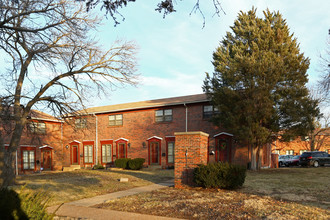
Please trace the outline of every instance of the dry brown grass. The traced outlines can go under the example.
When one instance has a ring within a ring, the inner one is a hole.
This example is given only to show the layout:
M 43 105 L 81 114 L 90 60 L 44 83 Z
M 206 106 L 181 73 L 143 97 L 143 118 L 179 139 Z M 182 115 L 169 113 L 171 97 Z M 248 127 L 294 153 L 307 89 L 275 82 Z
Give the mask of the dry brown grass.
M 148 185 L 157 182 L 161 182 L 173 178 L 173 170 L 140 171 L 118 170 L 78 170 L 71 172 L 44 172 L 40 174 L 36 174 L 20 176 L 17 177 L 17 182 L 21 185 L 25 185 L 25 189 L 34 191 L 45 190 L 53 197 L 49 205 L 53 205 L 85 198 L 92 197 L 98 195 L 124 190 L 136 187 Z M 121 178 L 129 178 L 129 182 L 120 182 L 117 180 Z M 15 190 L 19 190 L 21 186 L 15 186 Z
M 172 217 L 195 219 L 246 219 L 246 218 L 259 219 L 330 219 L 329 204 L 330 193 L 329 189 L 330 181 L 330 168 L 321 168 L 316 169 L 312 168 L 287 168 L 262 170 L 259 172 L 248 172 L 245 184 L 243 188 L 235 191 L 208 189 L 196 188 L 189 188 L 182 190 L 172 188 L 151 192 L 114 200 L 108 203 L 99 205 L 97 207 L 117 210 Z

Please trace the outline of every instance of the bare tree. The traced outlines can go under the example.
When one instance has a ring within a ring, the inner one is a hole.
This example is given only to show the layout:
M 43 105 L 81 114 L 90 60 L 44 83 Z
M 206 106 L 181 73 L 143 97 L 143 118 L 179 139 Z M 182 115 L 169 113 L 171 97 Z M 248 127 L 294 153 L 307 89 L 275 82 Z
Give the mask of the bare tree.
M 321 80 L 319 83 L 322 90 L 326 99 L 325 101 L 329 104 L 330 102 L 330 28 L 329 31 L 329 36 L 327 42 L 327 47 L 324 56 L 321 56 L 321 62 L 322 72 L 323 72 Z
M 44 106 L 52 110 L 55 115 L 59 116 L 77 111 L 83 104 L 86 99 L 87 94 L 94 95 L 104 92 L 119 84 L 134 84 L 136 62 L 135 58 L 136 46 L 129 42 L 117 42 L 105 51 L 90 35 L 90 31 L 95 29 L 99 24 L 100 20 L 91 13 L 87 13 L 84 5 L 75 1 L 63 0 L 33 0 L 17 1 L 8 0 L 0 2 L 0 47 L 8 64 L 7 72 L 0 72 L 1 84 L 5 93 L 1 95 L 1 105 L 12 109 L 9 114 L 2 113 L 4 108 L 0 109 L 2 123 L 9 118 L 14 124 L 10 137 L 8 151 L 4 147 L 4 141 L 0 139 L 0 187 L 7 187 L 14 182 L 13 158 L 16 150 L 20 143 L 21 136 L 28 119 L 28 115 L 32 108 Z
M 118 20 L 117 16 L 121 17 L 122 20 L 124 20 L 124 17 L 119 11 L 120 8 L 126 7 L 129 2 L 134 2 L 137 0 L 106 0 L 101 3 L 102 4 L 101 9 L 105 9 L 107 16 L 108 14 L 112 18 L 116 25 L 120 23 Z M 161 0 L 157 5 L 155 9 L 157 11 L 160 13 L 163 13 L 163 18 L 164 18 L 169 14 L 176 12 L 175 7 L 175 3 L 176 5 L 177 1 L 169 0 Z M 221 12 L 226 13 L 223 9 L 219 0 L 209 0 L 210 3 L 213 4 L 214 8 L 214 15 L 216 15 L 220 16 Z M 205 17 L 203 11 L 200 6 L 200 0 L 195 0 L 195 1 L 194 5 L 190 14 L 195 13 L 197 12 L 201 14 L 203 18 L 203 28 L 205 25 Z M 86 6 L 88 11 L 89 11 L 99 5 L 101 1 L 99 0 L 76 0 L 78 1 L 82 1 L 86 2 Z

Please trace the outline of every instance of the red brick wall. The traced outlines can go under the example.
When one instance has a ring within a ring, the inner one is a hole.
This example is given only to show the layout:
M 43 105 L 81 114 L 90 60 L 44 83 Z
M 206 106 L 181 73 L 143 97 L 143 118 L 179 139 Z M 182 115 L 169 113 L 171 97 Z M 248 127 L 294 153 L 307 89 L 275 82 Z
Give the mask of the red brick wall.
M 34 171 L 38 172 L 41 168 L 42 156 L 41 152 L 40 147 L 47 145 L 52 148 L 52 170 L 62 170 L 63 154 L 62 133 L 61 126 L 61 122 L 45 121 L 41 121 L 46 124 L 46 134 L 35 134 L 28 131 L 27 127 L 28 125 L 24 128 L 20 143 L 20 147 L 18 147 L 17 152 L 17 164 L 19 174 L 23 173 L 32 172 L 23 170 L 22 163 L 22 158 L 21 147 L 26 148 L 26 147 L 35 149 L 35 161 L 39 161 L 39 164 L 36 163 L 36 167 Z M 9 134 L 4 141 L 7 146 L 11 138 Z
M 98 161 L 101 161 L 101 140 L 113 140 L 113 144 L 114 154 L 115 154 L 116 145 L 115 140 L 122 138 L 128 139 L 127 157 L 132 158 L 144 158 L 146 161 L 145 165 L 148 165 L 148 143 L 147 139 L 156 136 L 161 138 L 160 144 L 161 146 L 161 166 L 166 166 L 166 137 L 173 136 L 175 132 L 185 131 L 186 113 L 186 109 L 183 105 L 173 106 L 158 108 L 154 108 L 132 111 L 126 111 L 113 113 L 97 114 L 98 132 L 98 137 L 95 146 L 97 145 L 97 155 Z M 209 103 L 199 103 L 197 104 L 188 104 L 188 131 L 200 130 L 210 134 L 210 146 L 212 150 L 215 147 L 213 136 L 221 131 L 207 120 L 203 120 L 203 105 Z M 70 126 L 65 126 L 64 133 L 65 137 L 64 146 L 75 140 L 82 142 L 85 140 L 95 140 L 95 116 L 89 116 L 88 121 L 90 126 L 86 129 L 77 130 Z M 163 122 L 159 123 L 155 122 L 155 110 L 159 109 L 172 109 L 173 118 L 172 122 Z M 109 116 L 114 114 L 123 114 L 123 125 L 119 126 L 109 126 Z M 64 150 L 64 165 L 70 165 L 70 151 L 65 149 Z M 211 155 L 209 160 L 214 160 Z M 82 147 L 81 145 L 80 150 L 82 155 Z
M 193 171 L 195 167 L 199 164 L 207 164 L 208 152 L 208 139 L 209 135 L 203 132 L 175 132 L 175 163 L 174 167 L 175 185 L 176 188 L 181 188 L 185 185 L 194 185 L 193 180 Z

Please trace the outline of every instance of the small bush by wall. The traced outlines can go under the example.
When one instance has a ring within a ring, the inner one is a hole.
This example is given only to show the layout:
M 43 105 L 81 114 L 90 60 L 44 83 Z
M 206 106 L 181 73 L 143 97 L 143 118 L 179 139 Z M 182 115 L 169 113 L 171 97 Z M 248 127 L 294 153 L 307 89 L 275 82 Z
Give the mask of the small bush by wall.
M 140 170 L 142 168 L 145 161 L 145 159 L 143 158 L 134 158 L 136 159 L 129 160 L 128 163 L 128 167 L 133 170 Z
M 121 159 L 116 159 L 115 162 L 115 166 L 119 168 L 127 169 L 128 167 L 128 161 L 132 159 L 129 158 L 119 158 Z
M 99 164 L 94 165 L 93 167 L 94 171 L 96 169 L 104 169 L 104 166 L 103 165 L 98 163 Z
M 0 190 L 0 211 L 1 219 L 24 219 L 47 220 L 53 219 L 53 215 L 48 214 L 46 210 L 49 200 L 49 196 L 45 191 L 40 191 L 36 193 L 32 192 L 27 192 L 23 187 L 18 195 L 14 190 L 10 189 L 4 189 Z
M 246 175 L 246 168 L 242 166 L 226 163 L 211 163 L 207 165 L 198 165 L 194 170 L 194 182 L 199 186 L 207 188 L 214 188 L 233 189 L 241 187 L 244 183 Z

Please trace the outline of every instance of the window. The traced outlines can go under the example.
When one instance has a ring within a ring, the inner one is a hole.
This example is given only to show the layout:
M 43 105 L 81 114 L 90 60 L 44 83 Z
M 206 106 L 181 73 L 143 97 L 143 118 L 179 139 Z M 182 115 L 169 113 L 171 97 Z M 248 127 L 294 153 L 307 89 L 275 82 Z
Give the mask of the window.
M 300 150 L 299 153 L 300 155 L 305 152 L 307 152 L 307 150 Z
M 112 162 L 112 149 L 111 151 L 112 145 L 110 144 L 103 144 L 102 147 L 102 163 L 107 163 Z
M 327 153 L 329 153 L 329 150 L 327 149 L 324 151 Z
M 84 145 L 84 163 L 93 163 L 93 145 Z
M 286 155 L 294 155 L 294 150 L 286 150 Z
M 87 126 L 87 122 L 86 118 L 77 118 L 79 119 L 75 119 L 75 127 L 78 129 L 86 128 Z
M 27 125 L 29 125 L 29 129 L 31 133 L 38 134 L 45 134 L 46 132 L 46 124 L 43 122 L 32 122 Z
M 203 107 L 203 118 L 207 119 L 212 117 L 214 114 L 219 112 L 218 108 L 211 105 L 206 105 L 204 106 Z
M 168 163 L 174 163 L 174 142 L 168 142 L 168 150 L 167 154 L 168 158 Z
M 123 115 L 121 114 L 117 115 L 110 115 L 109 118 L 109 124 L 110 126 L 114 126 L 123 125 Z
M 34 170 L 35 168 L 35 153 L 36 152 L 32 151 L 23 150 L 23 169 L 26 170 Z
M 155 113 L 155 121 L 158 122 L 168 122 L 172 121 L 172 109 L 167 109 L 163 110 L 156 110 Z
M 274 153 L 276 154 L 280 154 L 280 150 L 275 150 Z

